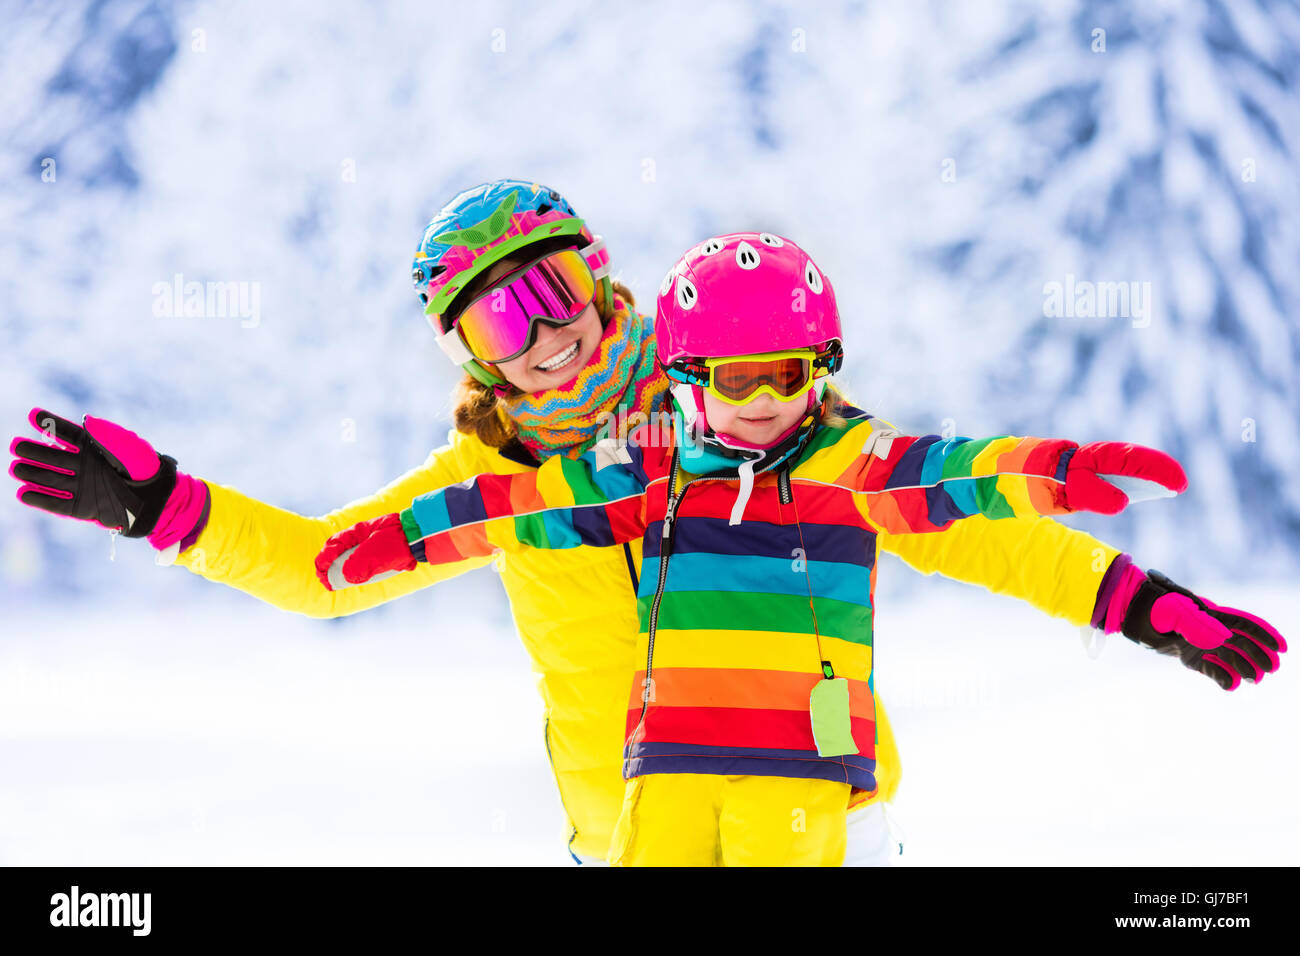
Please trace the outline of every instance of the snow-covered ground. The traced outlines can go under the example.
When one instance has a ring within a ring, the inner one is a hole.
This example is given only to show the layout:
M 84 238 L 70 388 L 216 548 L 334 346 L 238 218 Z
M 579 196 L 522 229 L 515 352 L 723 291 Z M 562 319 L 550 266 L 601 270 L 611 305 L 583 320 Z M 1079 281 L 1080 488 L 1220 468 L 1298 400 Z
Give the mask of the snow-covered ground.
M 22 606 L 8 622 L 0 665 L 0 865 L 291 864 L 568 864 L 562 815 L 541 741 L 540 705 L 523 651 L 498 619 L 439 603 L 436 588 L 405 599 L 404 613 L 370 612 L 338 624 L 295 617 L 218 588 L 206 603 L 186 599 L 141 612 L 105 605 Z M 1290 801 L 1297 781 L 1289 732 L 1300 717 L 1293 663 L 1258 686 L 1226 694 L 1176 663 L 1113 637 L 1096 660 L 1086 656 L 1077 630 L 1017 602 L 933 576 L 909 599 L 901 586 L 911 573 L 891 559 L 882 567 L 877 630 L 878 687 L 894 721 L 905 769 L 895 815 L 906 836 L 901 864 L 1293 864 L 1300 856 L 1300 830 Z M 1221 603 L 1249 608 L 1295 634 L 1300 597 L 1288 586 L 1222 589 L 1195 582 Z M 490 597 L 499 587 L 487 570 L 476 572 L 468 593 Z M 467 736 L 467 714 L 479 714 L 477 737 Z
M 897 607 L 884 596 L 878 602 L 876 655 L 879 691 L 894 717 L 904 767 L 896 814 L 907 835 L 903 860 L 915 865 L 1058 864 L 1087 865 L 1294 865 L 1300 858 L 1300 828 L 1290 803 L 1297 783 L 1292 735 L 1300 720 L 1294 660 L 1259 684 L 1228 693 L 1169 659 L 1112 634 L 1095 660 L 1087 655 L 1079 630 L 1016 601 L 935 577 L 924 582 L 925 597 Z M 1253 587 L 1221 587 L 1210 581 L 1186 581 L 1218 603 L 1255 612 L 1294 638 L 1300 618 L 1300 597 L 1291 581 Z

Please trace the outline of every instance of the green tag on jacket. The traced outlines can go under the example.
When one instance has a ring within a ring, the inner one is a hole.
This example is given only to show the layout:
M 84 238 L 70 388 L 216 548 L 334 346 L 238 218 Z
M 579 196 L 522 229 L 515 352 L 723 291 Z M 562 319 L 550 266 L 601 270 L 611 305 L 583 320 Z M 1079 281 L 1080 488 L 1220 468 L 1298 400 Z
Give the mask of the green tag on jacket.
M 819 679 L 811 692 L 810 707 L 813 734 L 819 757 L 829 757 L 856 754 L 860 751 L 853 739 L 851 731 L 848 681 L 844 678 Z

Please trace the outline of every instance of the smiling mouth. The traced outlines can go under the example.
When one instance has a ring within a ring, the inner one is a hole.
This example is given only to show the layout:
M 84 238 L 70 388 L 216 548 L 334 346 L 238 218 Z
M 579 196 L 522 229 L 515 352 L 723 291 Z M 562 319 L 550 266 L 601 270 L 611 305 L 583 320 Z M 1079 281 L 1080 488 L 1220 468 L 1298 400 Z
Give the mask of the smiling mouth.
M 777 416 L 756 417 L 752 418 L 740 416 L 740 420 L 749 424 L 761 425 L 769 423 L 775 420 Z
M 543 362 L 536 364 L 536 368 L 547 373 L 557 372 L 567 367 L 577 358 L 580 351 L 580 342 L 576 341 L 561 351 L 556 353 Z

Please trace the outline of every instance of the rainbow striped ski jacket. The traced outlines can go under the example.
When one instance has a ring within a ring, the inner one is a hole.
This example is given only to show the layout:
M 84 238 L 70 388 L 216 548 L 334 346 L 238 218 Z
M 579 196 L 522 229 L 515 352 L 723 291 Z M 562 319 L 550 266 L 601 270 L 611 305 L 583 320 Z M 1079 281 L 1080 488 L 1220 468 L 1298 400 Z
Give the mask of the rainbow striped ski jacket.
M 981 439 L 906 436 L 876 417 L 849 408 L 845 427 L 819 426 L 799 456 L 756 479 L 740 525 L 728 524 L 740 482 L 735 470 L 692 476 L 681 471 L 673 440 L 656 441 L 648 425 L 633 431 L 626 446 L 603 442 L 576 460 L 556 455 L 532 473 L 488 474 L 417 497 L 400 516 L 415 558 L 437 564 L 523 548 L 601 547 L 642 538 L 644 559 L 638 590 L 640 668 L 632 677 L 627 714 L 624 777 L 656 773 L 745 774 L 819 778 L 847 782 L 856 790 L 875 790 L 876 717 L 872 675 L 873 609 L 878 534 L 933 533 L 974 514 L 998 518 L 1069 513 L 1062 494 L 1065 468 L 1076 442 L 1007 436 Z M 823 676 L 822 661 L 848 681 L 851 731 L 858 754 L 820 758 L 813 736 L 809 694 Z

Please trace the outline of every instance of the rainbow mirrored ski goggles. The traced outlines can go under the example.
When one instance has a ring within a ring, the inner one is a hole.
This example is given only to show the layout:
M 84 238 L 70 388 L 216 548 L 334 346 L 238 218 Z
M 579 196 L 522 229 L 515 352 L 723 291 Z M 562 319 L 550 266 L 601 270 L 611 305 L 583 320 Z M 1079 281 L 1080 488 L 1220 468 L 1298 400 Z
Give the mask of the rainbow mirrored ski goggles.
M 498 364 L 523 356 L 536 342 L 536 325 L 540 320 L 555 326 L 565 326 L 577 320 L 593 301 L 597 279 L 582 252 L 576 249 L 562 249 L 534 260 L 509 275 L 466 305 L 452 322 L 451 329 L 439 337 L 439 344 L 459 365 L 473 358 L 488 364 Z

